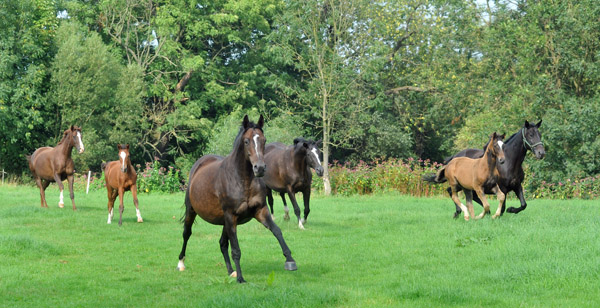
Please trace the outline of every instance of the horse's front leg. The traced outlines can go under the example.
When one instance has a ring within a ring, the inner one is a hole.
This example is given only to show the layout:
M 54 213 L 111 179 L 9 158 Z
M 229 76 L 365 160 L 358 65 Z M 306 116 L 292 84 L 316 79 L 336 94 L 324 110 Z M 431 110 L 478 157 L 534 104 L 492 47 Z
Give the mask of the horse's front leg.
M 114 203 L 116 199 L 117 195 L 117 190 L 112 188 L 107 183 L 106 188 L 107 186 L 108 202 L 107 206 L 108 208 L 108 215 L 107 224 L 111 224 L 114 215 L 113 211 L 114 209 Z
M 118 190 L 119 199 L 120 203 L 119 208 L 119 215 L 120 213 L 119 220 L 119 226 L 123 225 L 122 224 L 122 214 L 124 210 L 124 200 L 123 202 L 124 196 L 124 189 L 123 187 L 119 187 Z
M 62 180 L 59 174 L 55 173 L 54 176 L 55 181 L 59 187 L 60 193 L 59 202 L 58 204 L 59 208 L 64 208 L 64 195 L 63 197 L 64 186 L 62 182 Z
M 289 214 L 289 209 L 287 205 L 285 197 L 285 193 L 281 192 L 280 195 L 281 198 L 284 205 L 284 220 L 287 221 L 290 219 Z
M 510 213 L 518 213 L 526 208 L 527 206 L 526 199 L 525 201 L 522 185 L 520 184 L 518 184 L 515 190 L 515 192 L 518 197 L 520 201 L 521 205 L 519 208 L 511 207 L 507 208 L 506 210 Z M 508 193 L 507 191 L 506 195 Z
M 310 186 L 303 191 L 304 213 L 304 217 L 302 221 L 302 223 L 306 223 L 308 215 L 309 215 L 310 211 L 310 199 L 311 191 Z
M 296 200 L 295 195 L 293 191 L 291 186 L 288 186 L 287 188 L 287 192 L 294 209 L 294 212 L 298 220 L 298 225 L 300 229 L 304 230 L 303 222 L 301 218 L 301 215 L 299 206 Z
M 137 196 L 137 188 L 136 184 L 133 184 L 130 189 L 132 194 L 134 204 L 136 208 L 136 212 L 137 220 L 138 223 L 142 223 L 143 221 L 139 208 L 139 204 Z
M 474 189 L 477 195 L 482 202 L 484 208 L 481 214 L 476 217 L 475 218 L 475 219 L 479 219 L 483 218 L 486 214 L 490 212 L 490 209 L 489 204 L 485 195 L 485 193 L 482 187 L 476 187 L 478 188 Z M 471 206 L 470 210 L 473 211 L 472 206 Z M 474 215 L 474 213 L 471 214 Z
M 274 201 L 272 194 L 272 190 L 268 188 L 267 187 L 266 194 L 267 200 L 269 205 L 271 214 L 273 219 L 274 219 L 274 211 L 273 207 Z
M 237 236 L 237 217 L 233 213 L 225 212 L 224 216 L 225 220 L 224 228 L 227 233 L 228 238 L 231 246 L 231 255 L 235 264 L 236 268 L 235 274 L 231 272 L 230 276 L 237 277 L 237 282 L 242 283 L 246 282 L 243 277 L 241 268 L 240 263 L 241 256 L 241 252 Z M 225 262 L 228 262 L 227 258 L 225 258 Z M 269 218 L 270 220 L 270 213 Z
M 266 207 L 264 207 L 256 212 L 255 218 L 261 222 L 264 226 L 270 230 L 277 239 L 281 247 L 286 260 L 284 267 L 286 270 L 293 271 L 297 270 L 297 265 L 291 254 L 291 252 L 286 243 L 283 237 L 282 233 L 280 229 L 271 218 Z
M 498 217 L 502 214 L 503 210 L 503 205 L 505 201 L 505 194 L 496 184 L 496 186 L 493 190 L 496 194 L 497 197 L 499 201 L 499 205 L 497 210 L 495 214 L 491 217 L 494 219 Z
M 74 175 L 72 174 L 67 176 L 68 185 L 69 185 L 70 198 L 72 202 L 72 206 L 74 211 L 76 210 L 76 207 L 74 199 L 74 191 L 73 187 L 74 181 Z

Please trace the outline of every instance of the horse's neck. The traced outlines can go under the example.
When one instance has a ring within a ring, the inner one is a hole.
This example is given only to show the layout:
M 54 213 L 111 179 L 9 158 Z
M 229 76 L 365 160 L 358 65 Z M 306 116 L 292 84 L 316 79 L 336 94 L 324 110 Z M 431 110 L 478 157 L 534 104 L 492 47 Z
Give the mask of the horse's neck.
M 239 178 L 244 181 L 244 186 L 249 186 L 254 178 L 254 174 L 252 170 L 252 167 L 250 162 L 246 160 L 243 149 L 238 148 L 229 156 L 225 158 L 223 163 L 228 165 L 230 164 L 235 167 L 230 171 L 237 174 Z
M 504 144 L 506 161 L 510 167 L 519 166 L 523 163 L 527 151 L 523 143 L 523 138 L 522 131 L 520 131 L 508 142 Z
M 305 155 L 299 151 L 297 151 L 294 149 L 292 149 L 292 159 L 294 167 L 294 169 L 298 170 L 301 174 L 303 174 L 307 168 L 306 155 Z
M 68 158 L 70 159 L 73 146 L 74 146 L 72 140 L 68 134 L 67 136 L 63 138 L 55 148 L 56 151 L 64 155 Z
M 491 152 L 489 148 L 488 147 L 484 153 L 484 155 L 481 159 L 480 162 L 482 162 L 483 167 L 487 168 L 487 174 L 492 174 L 496 165 L 496 160 L 497 160 L 496 156 L 490 153 Z

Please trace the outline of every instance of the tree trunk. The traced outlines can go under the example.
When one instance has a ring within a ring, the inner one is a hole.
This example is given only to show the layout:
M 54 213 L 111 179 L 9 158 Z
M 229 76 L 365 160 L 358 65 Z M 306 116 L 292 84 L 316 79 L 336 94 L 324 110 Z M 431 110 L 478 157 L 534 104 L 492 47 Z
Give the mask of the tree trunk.
M 329 137 L 330 139 L 329 132 L 330 126 L 327 119 L 328 116 L 327 111 L 327 106 L 328 98 L 326 89 L 323 89 L 322 113 L 323 125 L 323 164 L 324 171 L 323 175 L 324 191 L 325 195 L 327 196 L 331 195 L 331 185 L 330 181 L 328 164 L 329 152 Z

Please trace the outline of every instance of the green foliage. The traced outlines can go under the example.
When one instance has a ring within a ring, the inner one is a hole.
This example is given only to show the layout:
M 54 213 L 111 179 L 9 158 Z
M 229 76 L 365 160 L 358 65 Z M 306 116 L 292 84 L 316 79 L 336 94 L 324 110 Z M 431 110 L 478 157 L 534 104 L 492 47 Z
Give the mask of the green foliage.
M 167 168 L 161 166 L 157 160 L 152 163 L 146 163 L 145 169 L 138 173 L 138 179 L 137 183 L 139 192 L 146 193 L 156 193 L 154 192 L 172 193 L 184 190 L 184 180 L 182 177 L 180 170 L 170 166 Z

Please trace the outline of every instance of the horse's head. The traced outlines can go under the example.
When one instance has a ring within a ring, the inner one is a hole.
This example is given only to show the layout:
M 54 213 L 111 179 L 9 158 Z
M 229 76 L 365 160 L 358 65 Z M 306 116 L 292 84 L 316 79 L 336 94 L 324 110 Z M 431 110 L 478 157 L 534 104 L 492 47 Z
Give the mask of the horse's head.
M 255 176 L 260 178 L 264 175 L 266 167 L 264 160 L 264 151 L 266 140 L 262 130 L 264 122 L 263 116 L 261 115 L 257 124 L 250 122 L 247 115 L 246 115 L 243 120 L 242 126 L 244 131 L 241 137 L 242 137 L 244 152 L 246 154 L 246 158 L 250 163 Z
M 526 120 L 523 129 L 522 127 L 523 144 L 526 150 L 530 150 L 533 152 L 537 159 L 543 159 L 545 155 L 545 149 L 543 144 L 541 140 L 541 135 L 538 129 L 541 125 L 542 121 L 541 119 L 537 124 L 531 124 Z
M 130 161 L 129 144 L 118 144 L 117 146 L 119 154 L 119 160 L 122 172 L 125 173 L 128 171 L 128 165 L 130 165 Z
M 318 176 L 321 177 L 323 176 L 324 170 L 321 164 L 320 155 L 320 151 L 318 147 L 322 140 L 317 141 L 307 140 L 300 138 L 294 139 L 294 144 L 296 149 L 304 152 L 306 156 L 306 160 L 310 168 L 313 168 Z
M 73 125 L 66 132 L 65 130 L 65 135 L 69 135 L 67 136 L 72 139 L 73 144 L 77 149 L 80 154 L 84 152 L 84 146 L 82 140 L 81 128 Z
M 503 146 L 504 145 L 503 140 L 505 136 L 504 134 L 500 135 L 495 132 L 490 136 L 490 141 L 487 146 L 486 152 L 487 152 L 496 157 L 497 161 L 502 165 L 505 161 L 505 157 L 504 153 Z

